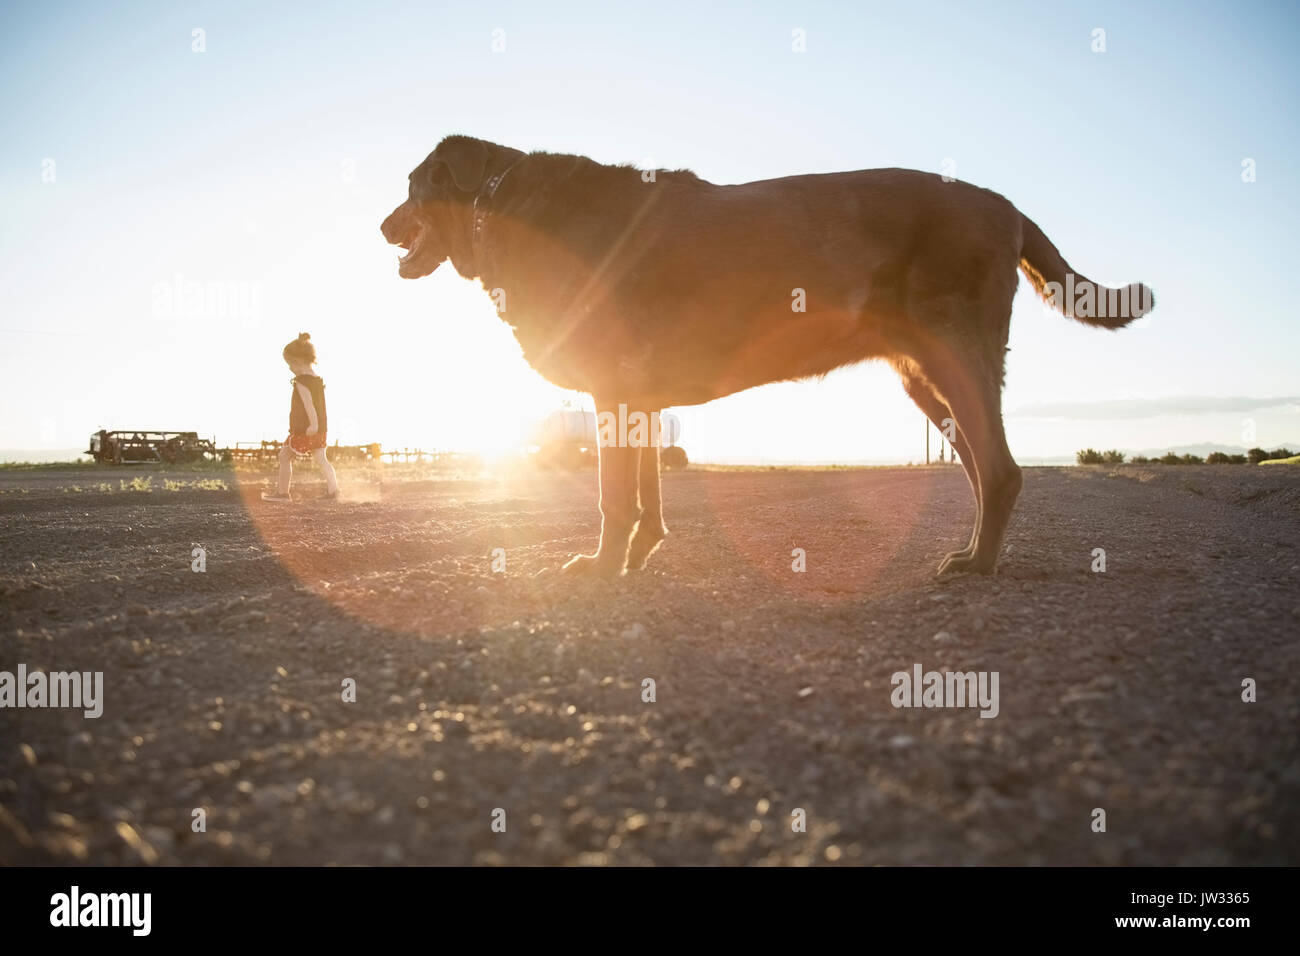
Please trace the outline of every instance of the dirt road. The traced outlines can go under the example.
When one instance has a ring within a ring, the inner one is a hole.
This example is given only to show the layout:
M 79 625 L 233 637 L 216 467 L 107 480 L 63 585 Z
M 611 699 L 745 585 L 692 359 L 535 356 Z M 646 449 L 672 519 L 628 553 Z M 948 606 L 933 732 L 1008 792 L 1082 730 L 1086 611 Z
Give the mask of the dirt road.
M 1300 864 L 1300 470 L 1286 467 L 1030 468 L 997 578 L 934 578 L 942 554 L 966 543 L 973 514 L 968 488 L 958 468 L 679 473 L 664 478 L 670 536 L 648 570 L 610 584 L 567 580 L 553 569 L 596 539 L 595 474 L 349 485 L 345 501 L 273 506 L 254 500 L 261 484 L 125 491 L 118 482 L 142 472 L 0 472 L 0 670 L 102 671 L 103 717 L 88 720 L 76 709 L 0 709 L 0 862 L 179 863 Z M 999 710 L 893 707 L 891 676 L 921 670 L 999 673 Z M 1257 702 L 1243 702 L 1243 679 L 1257 682 Z M 206 553 L 204 572 L 193 572 L 195 546 Z M 355 680 L 355 702 L 343 701 L 344 679 Z

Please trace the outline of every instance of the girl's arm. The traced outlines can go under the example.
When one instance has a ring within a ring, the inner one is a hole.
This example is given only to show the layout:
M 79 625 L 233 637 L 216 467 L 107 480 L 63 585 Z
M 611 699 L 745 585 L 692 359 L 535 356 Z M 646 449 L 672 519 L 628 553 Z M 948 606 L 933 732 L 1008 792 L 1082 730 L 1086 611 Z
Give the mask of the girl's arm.
M 301 383 L 295 383 L 309 420 L 309 426 L 306 432 L 307 435 L 312 436 L 316 434 L 318 430 L 318 419 L 311 392 L 306 386 Z

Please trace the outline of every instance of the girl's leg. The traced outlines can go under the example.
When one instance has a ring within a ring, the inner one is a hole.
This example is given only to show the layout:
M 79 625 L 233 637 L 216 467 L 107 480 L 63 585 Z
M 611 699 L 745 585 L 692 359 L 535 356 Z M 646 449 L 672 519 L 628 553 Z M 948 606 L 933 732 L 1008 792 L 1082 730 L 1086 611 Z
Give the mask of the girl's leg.
M 278 494 L 288 496 L 292 477 L 292 465 L 294 454 L 286 442 L 281 447 L 279 453 L 279 466 L 277 488 Z
M 313 457 L 318 467 L 325 477 L 328 493 L 332 495 L 338 491 L 338 483 L 335 471 L 328 459 L 324 448 L 313 449 Z

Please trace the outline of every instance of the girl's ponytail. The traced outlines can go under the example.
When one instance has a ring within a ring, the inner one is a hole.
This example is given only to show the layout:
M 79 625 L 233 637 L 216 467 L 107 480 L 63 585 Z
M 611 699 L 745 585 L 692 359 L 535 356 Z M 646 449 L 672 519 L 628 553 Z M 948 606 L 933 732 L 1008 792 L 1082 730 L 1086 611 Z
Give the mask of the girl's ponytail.
M 299 336 L 284 347 L 282 354 L 287 361 L 300 361 L 313 365 L 316 361 L 316 352 L 314 346 L 311 342 L 309 333 L 303 331 Z

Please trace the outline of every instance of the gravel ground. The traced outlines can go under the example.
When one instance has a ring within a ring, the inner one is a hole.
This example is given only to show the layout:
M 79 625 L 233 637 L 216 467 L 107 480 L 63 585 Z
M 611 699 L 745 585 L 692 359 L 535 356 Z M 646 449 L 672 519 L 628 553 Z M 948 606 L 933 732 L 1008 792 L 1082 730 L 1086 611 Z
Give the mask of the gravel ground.
M 1239 466 L 1030 469 L 996 578 L 934 578 L 941 555 L 966 543 L 973 507 L 956 467 L 815 471 L 689 471 L 664 477 L 670 537 L 646 571 L 611 583 L 568 580 L 554 568 L 595 541 L 595 472 L 478 480 L 349 481 L 344 501 L 273 506 L 256 500 L 261 484 L 127 491 L 118 482 L 143 472 L 0 472 L 0 669 L 103 671 L 105 704 L 97 721 L 70 709 L 0 709 L 0 862 L 123 864 L 1300 864 L 1300 650 L 1300 469 Z M 1000 714 L 891 706 L 891 674 L 922 669 L 999 672 Z M 206 549 L 206 572 L 191 571 L 193 546 Z M 1242 702 L 1242 680 L 1257 681 L 1258 702 Z M 1094 807 L 1106 810 L 1106 833 L 1092 832 Z M 1093 548 L 1105 548 L 1106 572 L 1093 573 Z M 344 678 L 356 680 L 356 702 L 341 700 Z M 792 571 L 793 549 L 806 550 L 806 572 Z M 194 809 L 206 811 L 206 832 L 192 832 Z M 655 680 L 655 701 L 643 701 L 644 679 Z

